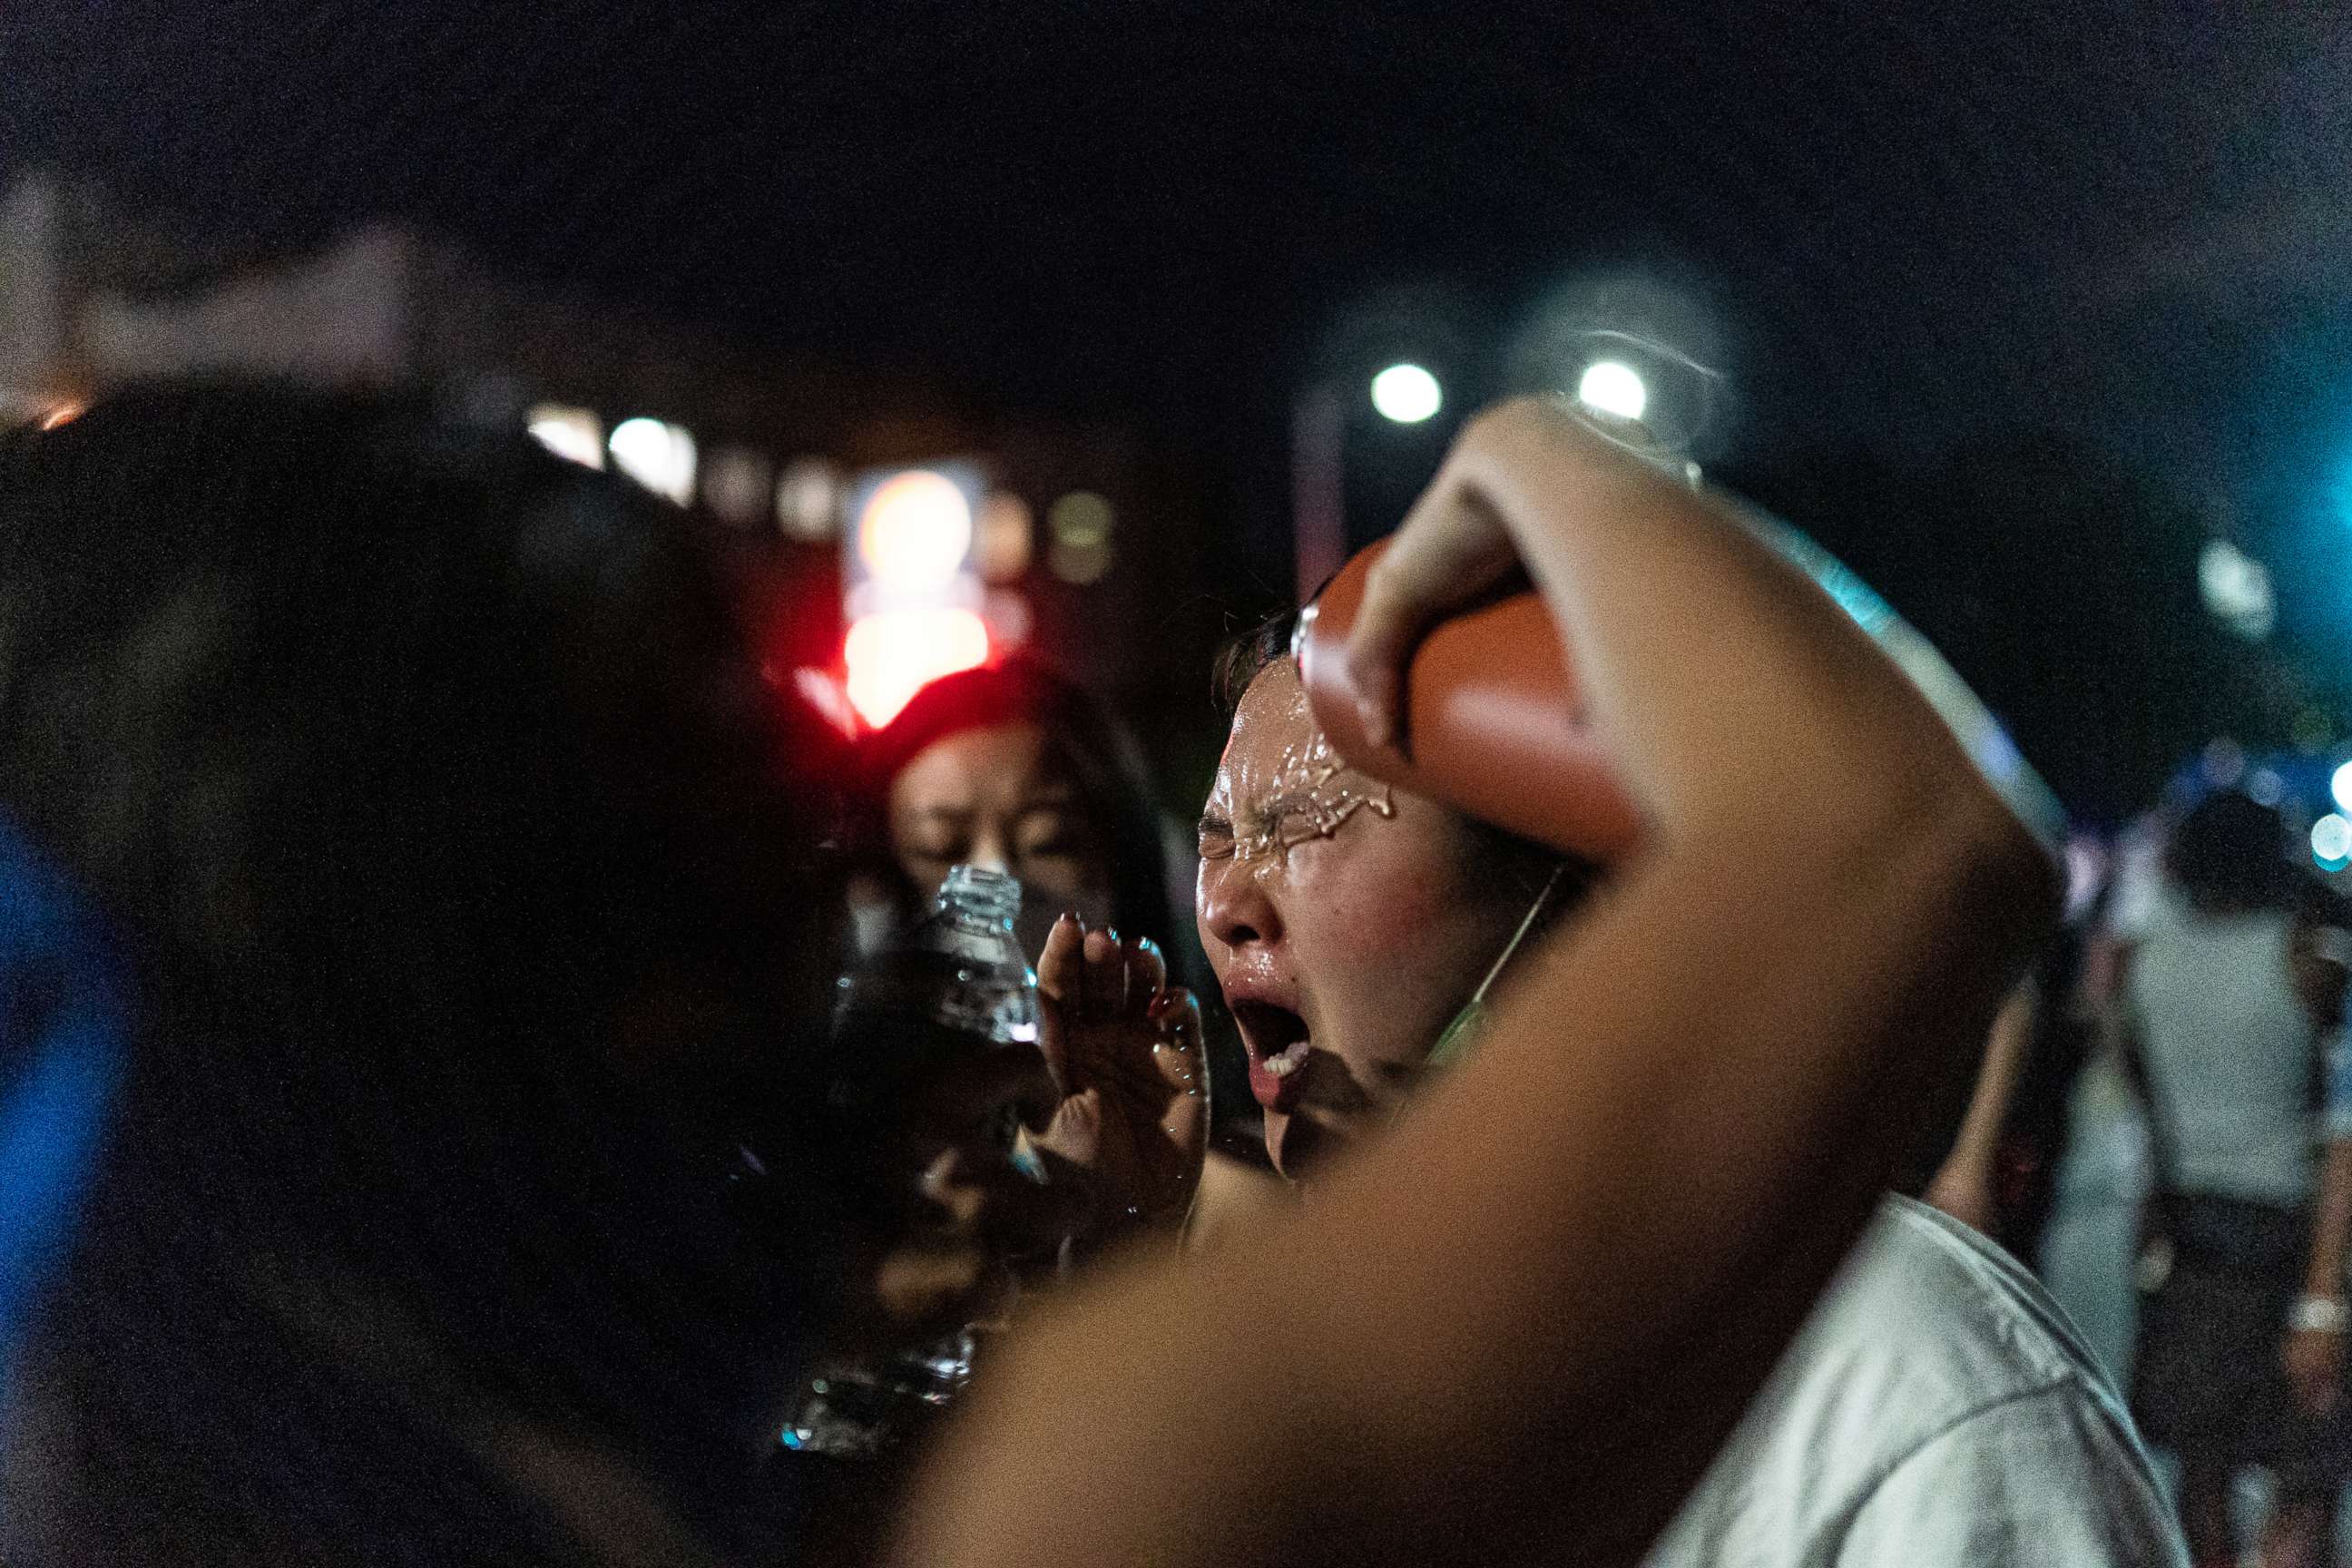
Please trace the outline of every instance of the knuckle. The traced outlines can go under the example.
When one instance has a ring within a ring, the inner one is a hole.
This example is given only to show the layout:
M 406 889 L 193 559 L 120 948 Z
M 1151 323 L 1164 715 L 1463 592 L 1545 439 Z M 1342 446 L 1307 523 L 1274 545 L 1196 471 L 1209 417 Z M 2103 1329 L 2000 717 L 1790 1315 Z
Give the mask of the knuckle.
M 1370 673 L 1376 673 L 1393 659 L 1398 638 L 1392 626 L 1384 620 L 1375 621 L 1367 617 L 1349 638 L 1345 652 L 1345 666 L 1350 673 L 1360 678 Z
M 1553 398 L 1537 395 L 1518 395 L 1486 406 L 1464 425 L 1463 444 L 1474 449 L 1492 450 L 1510 447 L 1527 440 L 1556 432 L 1569 416 Z
M 1462 427 L 1461 443 L 1465 446 L 1485 446 L 1517 430 L 1526 422 L 1531 399 L 1520 396 L 1488 405 L 1469 418 Z
M 1488 412 L 1497 423 L 1497 428 L 1514 431 L 1534 428 L 1550 428 L 1563 417 L 1563 406 L 1556 397 L 1537 394 L 1520 394 L 1498 402 Z
M 1350 646 L 1360 644 L 1365 635 L 1379 628 L 1379 610 L 1408 586 L 1409 580 L 1405 577 L 1395 551 L 1391 549 L 1373 563 L 1365 574 L 1361 605 L 1354 634 L 1350 638 Z

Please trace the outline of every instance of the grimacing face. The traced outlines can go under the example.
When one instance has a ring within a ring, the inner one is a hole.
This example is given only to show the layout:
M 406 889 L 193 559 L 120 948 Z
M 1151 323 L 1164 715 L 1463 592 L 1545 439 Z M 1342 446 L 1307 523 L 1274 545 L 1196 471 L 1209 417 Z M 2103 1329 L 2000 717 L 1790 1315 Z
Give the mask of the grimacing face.
M 1481 875 L 1468 824 L 1443 805 L 1383 786 L 1341 763 L 1313 719 L 1294 664 L 1282 658 L 1257 675 L 1239 704 L 1202 821 L 1196 916 L 1201 937 L 1248 1051 L 1252 1092 L 1265 1109 L 1268 1152 L 1285 1174 L 1297 1179 L 1379 1119 L 1410 1087 L 1445 1026 L 1468 1000 L 1527 911 L 1520 891 Z

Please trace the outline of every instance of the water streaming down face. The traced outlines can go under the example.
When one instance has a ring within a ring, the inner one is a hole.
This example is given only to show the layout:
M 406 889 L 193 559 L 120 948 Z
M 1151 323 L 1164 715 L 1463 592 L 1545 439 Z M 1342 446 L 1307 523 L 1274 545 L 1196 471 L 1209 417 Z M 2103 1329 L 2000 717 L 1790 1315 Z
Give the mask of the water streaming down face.
M 1366 1116 L 1391 1105 L 1419 1074 L 1431 1047 L 1472 993 L 1525 912 L 1525 897 L 1486 870 L 1465 819 L 1431 800 L 1378 784 L 1348 765 L 1313 720 L 1295 668 L 1286 658 L 1265 667 L 1244 694 L 1201 825 L 1200 931 L 1250 1052 L 1252 1093 L 1265 1109 L 1270 1149 L 1287 1172 L 1305 1168 L 1314 1148 L 1343 1142 Z
M 1286 867 L 1291 848 L 1320 839 L 1328 840 L 1359 813 L 1368 809 L 1383 820 L 1396 817 L 1395 798 L 1391 786 L 1360 773 L 1340 759 L 1326 733 L 1315 723 L 1304 688 L 1293 679 L 1284 729 L 1288 736 L 1267 767 L 1230 766 L 1220 771 L 1211 807 L 1222 809 L 1225 832 L 1203 832 L 1199 848 L 1202 858 L 1249 862 L 1256 874 Z

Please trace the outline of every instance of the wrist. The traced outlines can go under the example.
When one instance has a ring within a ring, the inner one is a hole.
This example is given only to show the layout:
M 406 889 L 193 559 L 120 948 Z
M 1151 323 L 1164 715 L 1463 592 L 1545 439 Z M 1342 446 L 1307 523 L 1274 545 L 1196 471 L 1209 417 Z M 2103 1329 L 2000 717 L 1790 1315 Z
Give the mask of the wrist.
M 2296 1299 L 2290 1312 L 2290 1327 L 2296 1331 L 2342 1335 L 2347 1327 L 2347 1313 L 2346 1302 L 2340 1296 L 2307 1291 Z

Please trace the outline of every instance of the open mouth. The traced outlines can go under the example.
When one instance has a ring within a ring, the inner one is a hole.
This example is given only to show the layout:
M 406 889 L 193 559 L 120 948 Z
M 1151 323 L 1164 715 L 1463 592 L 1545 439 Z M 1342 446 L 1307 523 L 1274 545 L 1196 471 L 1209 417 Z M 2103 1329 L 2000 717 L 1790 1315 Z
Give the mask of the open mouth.
M 1300 1015 L 1274 1004 L 1248 999 L 1234 1005 L 1232 1010 L 1247 1051 L 1252 1095 L 1266 1110 L 1283 1110 L 1298 1085 L 1300 1069 L 1306 1065 L 1312 1048 L 1307 1027 Z

